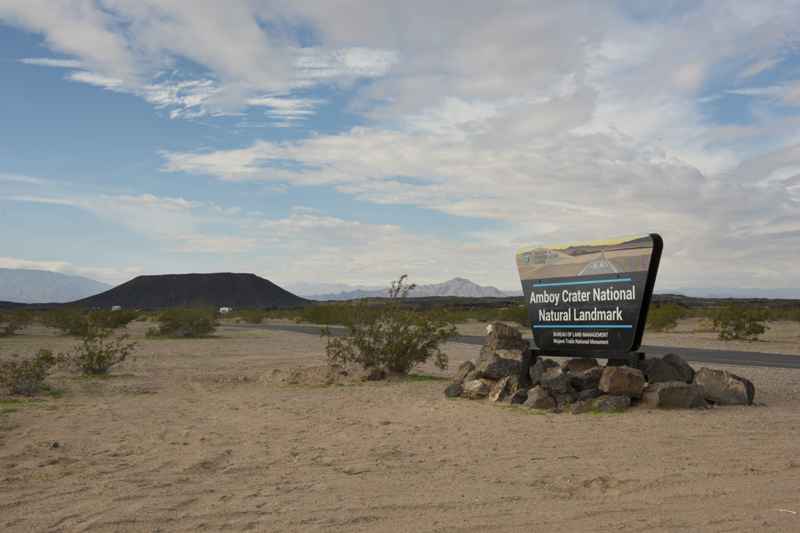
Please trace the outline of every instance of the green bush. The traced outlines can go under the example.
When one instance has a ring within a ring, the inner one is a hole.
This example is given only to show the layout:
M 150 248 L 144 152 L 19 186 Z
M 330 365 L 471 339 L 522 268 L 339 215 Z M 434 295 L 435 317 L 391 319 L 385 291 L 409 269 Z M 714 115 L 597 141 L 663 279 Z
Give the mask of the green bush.
M 714 328 L 719 331 L 719 338 L 722 340 L 755 340 L 766 331 L 767 327 L 764 323 L 767 318 L 767 312 L 762 309 L 737 305 L 731 305 L 720 309 L 718 309 L 714 317 Z
M 687 311 L 684 307 L 670 303 L 654 306 L 649 309 L 646 326 L 647 329 L 660 332 L 672 330 L 676 327 L 679 320 L 687 316 Z
M 60 330 L 63 334 L 75 336 L 82 336 L 88 333 L 89 325 L 87 314 L 84 310 L 76 308 L 60 308 L 47 311 L 41 317 L 42 322 L 45 326 Z
M 343 337 L 333 337 L 328 329 L 323 330 L 323 336 L 327 337 L 326 352 L 330 364 L 357 364 L 365 368 L 381 368 L 394 372 L 406 374 L 416 366 L 433 358 L 436 365 L 444 370 L 449 362 L 447 356 L 439 346 L 456 334 L 456 327 L 450 322 L 402 307 L 401 302 L 415 286 L 405 284 L 406 276 L 402 275 L 398 281 L 393 282 L 389 292 L 390 300 L 384 305 L 370 308 L 366 303 L 348 304 L 348 334 Z
M 191 338 L 207 336 L 213 333 L 218 325 L 216 318 L 216 314 L 213 309 L 201 308 L 175 308 L 162 311 L 158 317 L 158 327 L 148 330 L 147 336 L 161 336 Z
M 91 328 L 82 338 L 81 343 L 69 351 L 58 355 L 57 361 L 60 365 L 87 375 L 96 375 L 107 374 L 112 367 L 124 361 L 135 350 L 136 342 L 129 342 L 126 334 L 114 337 L 110 329 Z
M 7 337 L 15 335 L 19 331 L 32 322 L 32 318 L 30 313 L 26 311 L 8 311 L 10 312 L 0 313 L 0 337 Z
M 0 362 L 0 390 L 6 394 L 32 396 L 43 389 L 45 380 L 51 368 L 56 362 L 52 352 L 48 350 L 39 350 L 33 358 L 27 359 L 20 359 L 17 355 L 10 361 Z
M 259 324 L 263 321 L 267 314 L 264 311 L 256 309 L 244 309 L 236 312 L 234 316 L 238 319 L 247 323 L 252 324 Z
M 60 330 L 67 335 L 82 337 L 88 334 L 91 329 L 118 329 L 126 326 L 138 317 L 139 313 L 135 311 L 121 310 L 114 311 L 106 310 L 98 310 L 88 311 L 78 308 L 61 308 L 48 311 L 42 315 L 42 321 L 44 325 Z

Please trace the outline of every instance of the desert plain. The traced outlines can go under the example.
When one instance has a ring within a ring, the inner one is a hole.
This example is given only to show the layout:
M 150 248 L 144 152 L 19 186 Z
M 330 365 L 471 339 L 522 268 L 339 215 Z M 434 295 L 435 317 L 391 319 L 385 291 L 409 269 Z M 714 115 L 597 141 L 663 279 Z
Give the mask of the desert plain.
M 308 334 L 223 325 L 214 337 L 194 340 L 145 339 L 146 324 L 135 322 L 127 328 L 139 345 L 135 356 L 103 378 L 85 378 L 57 372 L 48 380 L 58 393 L 29 401 L 0 401 L 0 530 L 5 531 L 563 531 L 800 531 L 800 370 L 716 365 L 751 379 L 756 388 L 756 405 L 684 411 L 651 410 L 639 406 L 620 414 L 552 414 L 492 402 L 446 399 L 442 392 L 458 363 L 477 356 L 480 346 L 448 343 L 449 371 L 424 366 L 408 379 L 330 384 L 310 379 L 294 379 L 295 369 L 325 366 L 325 340 Z M 698 323 L 683 321 L 675 332 L 648 336 L 644 343 L 799 354 L 800 332 L 796 324 L 774 324 L 761 343 L 721 343 Z M 0 339 L 0 357 L 47 348 L 63 351 L 77 341 L 34 326 L 14 338 Z M 484 323 L 461 324 L 463 334 L 483 332 Z

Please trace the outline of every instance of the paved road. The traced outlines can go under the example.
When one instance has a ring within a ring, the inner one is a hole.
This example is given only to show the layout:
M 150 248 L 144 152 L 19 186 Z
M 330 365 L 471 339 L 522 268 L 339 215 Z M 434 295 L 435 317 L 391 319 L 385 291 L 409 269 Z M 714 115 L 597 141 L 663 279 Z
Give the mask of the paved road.
M 668 353 L 675 353 L 688 361 L 746 366 L 787 368 L 795 368 L 800 369 L 800 356 L 783 354 L 688 348 L 657 346 L 645 346 L 641 349 L 649 356 L 658 357 Z M 320 327 L 311 325 L 291 324 L 268 324 L 254 325 L 236 324 L 225 327 L 248 329 L 263 329 L 294 332 L 316 335 L 320 335 Z M 454 341 L 469 344 L 481 345 L 484 341 L 484 336 L 473 336 L 463 335 L 455 337 Z M 335 335 L 341 335 L 345 331 L 343 327 L 333 326 L 330 331 Z

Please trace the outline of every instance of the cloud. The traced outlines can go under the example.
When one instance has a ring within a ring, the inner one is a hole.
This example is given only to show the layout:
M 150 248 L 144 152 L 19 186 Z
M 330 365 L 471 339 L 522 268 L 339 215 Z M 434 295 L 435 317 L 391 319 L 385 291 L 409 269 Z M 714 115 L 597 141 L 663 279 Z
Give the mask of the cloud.
M 752 63 L 746 68 L 739 73 L 738 78 L 750 78 L 772 69 L 782 62 L 782 58 L 778 57 L 772 57 L 756 61 Z
M 51 50 L 71 56 L 65 59 L 23 58 L 22 62 L 30 65 L 80 69 L 67 75 L 69 80 L 141 97 L 158 108 L 167 109 L 171 118 L 193 118 L 235 114 L 251 106 L 266 106 L 269 110 L 265 116 L 279 126 L 292 125 L 312 115 L 319 101 L 286 96 L 322 84 L 348 85 L 358 80 L 385 76 L 397 59 L 396 53 L 390 50 L 361 46 L 303 46 L 291 27 L 288 15 L 245 0 L 229 1 L 223 10 L 216 1 L 200 0 L 191 3 L 148 0 L 82 0 L 78 2 L 33 0 L 11 0 L 0 5 L 0 20 L 40 33 Z
M 68 68 L 72 69 L 77 68 L 82 68 L 83 64 L 79 61 L 72 59 L 42 58 L 25 58 L 18 60 L 22 63 L 30 65 L 59 68 Z

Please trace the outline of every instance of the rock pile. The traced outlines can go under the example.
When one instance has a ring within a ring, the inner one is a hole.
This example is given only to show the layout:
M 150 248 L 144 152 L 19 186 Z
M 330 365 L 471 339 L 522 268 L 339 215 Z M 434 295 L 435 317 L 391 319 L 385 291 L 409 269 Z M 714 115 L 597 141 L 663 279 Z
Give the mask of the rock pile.
M 453 380 L 445 390 L 445 396 L 489 400 L 560 412 L 568 410 L 575 414 L 589 412 L 618 412 L 637 404 L 655 408 L 692 408 L 705 407 L 710 404 L 727 405 L 749 405 L 753 403 L 755 391 L 752 383 L 748 380 L 725 371 L 702 368 L 696 372 L 685 360 L 674 354 L 642 361 L 638 369 L 627 366 L 600 366 L 596 359 L 588 358 L 569 359 L 560 364 L 550 359 L 538 358 L 529 365 L 529 372 L 523 373 L 523 361 L 531 361 L 532 356 L 528 344 L 518 330 L 501 323 L 493 323 L 487 327 L 486 341 L 476 362 L 467 361 L 459 367 Z

